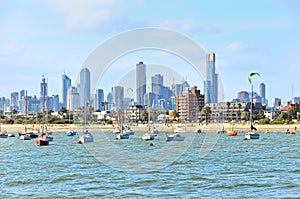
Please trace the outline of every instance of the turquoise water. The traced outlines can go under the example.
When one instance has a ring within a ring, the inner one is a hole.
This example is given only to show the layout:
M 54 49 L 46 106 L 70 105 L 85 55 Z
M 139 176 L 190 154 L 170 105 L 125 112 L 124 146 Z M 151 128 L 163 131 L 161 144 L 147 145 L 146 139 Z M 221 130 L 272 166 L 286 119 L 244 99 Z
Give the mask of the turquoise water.
M 53 133 L 54 141 L 45 147 L 39 147 L 35 145 L 35 140 L 22 141 L 17 138 L 0 139 L 1 154 L 0 167 L 0 198 L 128 198 L 300 198 L 300 168 L 299 133 L 295 135 L 287 135 L 282 132 L 271 132 L 267 134 L 261 133 L 261 139 L 244 141 L 244 133 L 239 132 L 237 137 L 228 137 L 224 134 L 220 135 L 211 151 L 206 155 L 198 155 L 203 147 L 203 143 L 208 133 L 194 134 L 193 142 L 187 150 L 183 150 L 183 154 L 172 163 L 156 170 L 149 172 L 128 172 L 113 168 L 95 158 L 93 153 L 83 145 L 77 144 L 77 137 L 66 137 L 64 133 Z M 154 142 L 154 147 L 147 146 L 147 142 L 141 140 L 139 132 L 128 140 L 113 140 L 114 134 L 106 132 L 105 135 L 116 145 L 127 151 L 137 151 L 141 153 L 148 153 L 166 147 L 175 147 L 183 144 L 179 142 L 165 143 L 163 133 Z

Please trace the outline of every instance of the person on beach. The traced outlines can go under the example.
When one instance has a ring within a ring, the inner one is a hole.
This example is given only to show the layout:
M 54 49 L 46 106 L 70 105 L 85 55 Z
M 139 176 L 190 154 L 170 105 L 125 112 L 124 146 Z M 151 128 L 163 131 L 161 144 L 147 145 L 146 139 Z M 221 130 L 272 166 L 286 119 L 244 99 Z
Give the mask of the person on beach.
M 290 134 L 289 128 L 288 130 L 287 128 L 286 134 Z

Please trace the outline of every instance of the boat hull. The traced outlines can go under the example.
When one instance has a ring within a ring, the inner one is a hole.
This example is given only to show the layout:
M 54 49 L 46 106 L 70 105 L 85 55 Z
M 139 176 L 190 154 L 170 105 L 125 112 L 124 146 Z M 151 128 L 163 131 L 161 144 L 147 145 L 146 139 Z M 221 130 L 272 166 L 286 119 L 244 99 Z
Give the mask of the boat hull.
M 178 134 L 170 134 L 172 135 L 167 135 L 166 139 L 167 143 L 169 141 L 184 141 L 185 137 L 182 136 Z
M 117 139 L 129 139 L 129 134 L 125 133 L 126 134 L 118 134 Z
M 228 131 L 227 134 L 227 136 L 237 136 L 237 132 L 235 131 Z
M 257 133 L 251 132 L 247 132 L 244 139 L 246 140 L 255 139 L 259 139 L 260 135 Z
M 154 140 L 155 136 L 156 135 L 146 134 L 144 135 L 143 135 L 142 139 L 146 141 L 150 140 Z
M 36 141 L 36 145 L 39 146 L 45 146 L 49 145 L 49 140 L 45 139 L 37 139 Z

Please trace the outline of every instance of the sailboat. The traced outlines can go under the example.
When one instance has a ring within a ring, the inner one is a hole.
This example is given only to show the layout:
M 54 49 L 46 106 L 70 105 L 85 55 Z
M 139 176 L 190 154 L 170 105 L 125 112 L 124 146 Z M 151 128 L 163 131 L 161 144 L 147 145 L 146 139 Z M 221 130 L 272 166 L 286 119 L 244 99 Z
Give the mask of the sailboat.
M 94 141 L 93 136 L 86 128 L 86 117 L 87 113 L 86 108 L 86 104 L 84 107 L 84 115 L 83 128 L 83 132 L 81 136 L 79 138 L 78 143 L 81 144 L 85 143 L 92 142 Z
M 19 139 L 22 140 L 31 140 L 30 134 L 29 136 L 27 133 L 27 120 L 28 104 L 27 93 L 27 89 L 25 92 L 25 119 L 24 128 L 24 132 L 20 133 L 19 134 Z
M 231 123 L 231 127 L 232 126 L 231 130 L 227 130 L 227 136 L 236 136 L 237 134 L 236 130 L 235 132 L 233 125 L 234 127 L 234 123 Z
M 156 129 L 155 128 L 153 123 L 152 123 L 153 125 L 150 125 L 150 95 L 147 96 L 149 96 L 148 101 L 148 129 L 144 134 L 142 137 L 142 139 L 146 141 L 150 140 L 154 140 L 155 136 L 157 136 L 158 130 Z M 152 130 L 151 131 L 151 126 L 152 126 Z
M 36 143 L 37 146 L 45 146 L 49 145 L 49 142 L 53 140 L 53 138 L 48 136 L 47 130 L 48 120 L 48 115 L 46 95 L 46 84 L 44 76 L 43 77 L 43 94 L 42 92 L 43 100 L 43 112 L 45 113 L 46 111 L 46 117 L 45 114 L 43 116 L 43 120 L 42 131 L 41 135 L 37 138 Z
M 64 135 L 68 136 L 72 136 L 76 135 L 76 131 L 74 130 L 70 130 L 71 128 L 71 123 L 70 114 L 69 112 L 69 131 Z
M 251 105 L 250 122 L 250 131 L 248 131 L 245 135 L 245 136 L 244 140 L 257 139 L 259 139 L 260 135 L 256 132 L 257 130 L 253 125 L 253 90 L 252 77 L 255 75 L 261 76 L 260 75 L 259 73 L 250 73 L 250 76 L 249 74 L 248 79 L 251 85 Z
M 1 123 L 0 126 L 0 138 L 8 138 L 8 135 L 6 130 L 5 129 L 2 133 L 1 128 Z
M 182 135 L 181 134 L 181 133 L 185 133 L 186 132 L 184 128 L 180 125 L 177 127 L 178 128 L 174 130 L 172 134 L 167 135 L 166 140 L 167 141 L 184 141 L 185 137 Z

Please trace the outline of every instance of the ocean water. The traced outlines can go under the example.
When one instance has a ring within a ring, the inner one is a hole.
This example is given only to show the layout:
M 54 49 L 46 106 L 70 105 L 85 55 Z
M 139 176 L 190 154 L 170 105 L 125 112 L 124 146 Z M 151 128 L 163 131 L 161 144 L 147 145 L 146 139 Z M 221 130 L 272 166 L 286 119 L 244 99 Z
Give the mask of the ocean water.
M 158 136 L 156 140 L 152 141 L 153 147 L 148 146 L 141 138 L 142 133 L 138 132 L 128 140 L 114 140 L 115 135 L 111 132 L 93 133 L 95 135 L 103 136 L 112 144 L 117 146 L 118 150 L 112 149 L 102 141 L 97 142 L 97 136 L 93 144 L 89 143 L 83 145 L 77 144 L 78 136 L 66 137 L 64 133 L 53 133 L 54 140 L 49 146 L 39 147 L 35 145 L 35 140 L 25 141 L 14 138 L 0 139 L 1 158 L 0 163 L 0 198 L 300 198 L 300 166 L 299 133 L 295 135 L 287 135 L 282 132 L 271 132 L 267 134 L 261 132 L 260 140 L 243 140 L 244 132 L 238 132 L 238 136 L 229 137 L 224 134 L 217 135 L 213 132 L 196 134 L 187 132 L 185 142 L 165 142 L 163 133 Z M 154 164 L 144 168 L 149 170 L 139 170 L 140 166 L 147 161 Z M 134 154 L 132 158 L 136 158 L 135 162 L 125 162 L 130 156 L 125 154 Z M 125 156 L 124 160 L 119 159 L 116 153 Z M 115 162 L 106 162 L 115 158 Z M 209 143 L 208 135 L 212 135 Z

